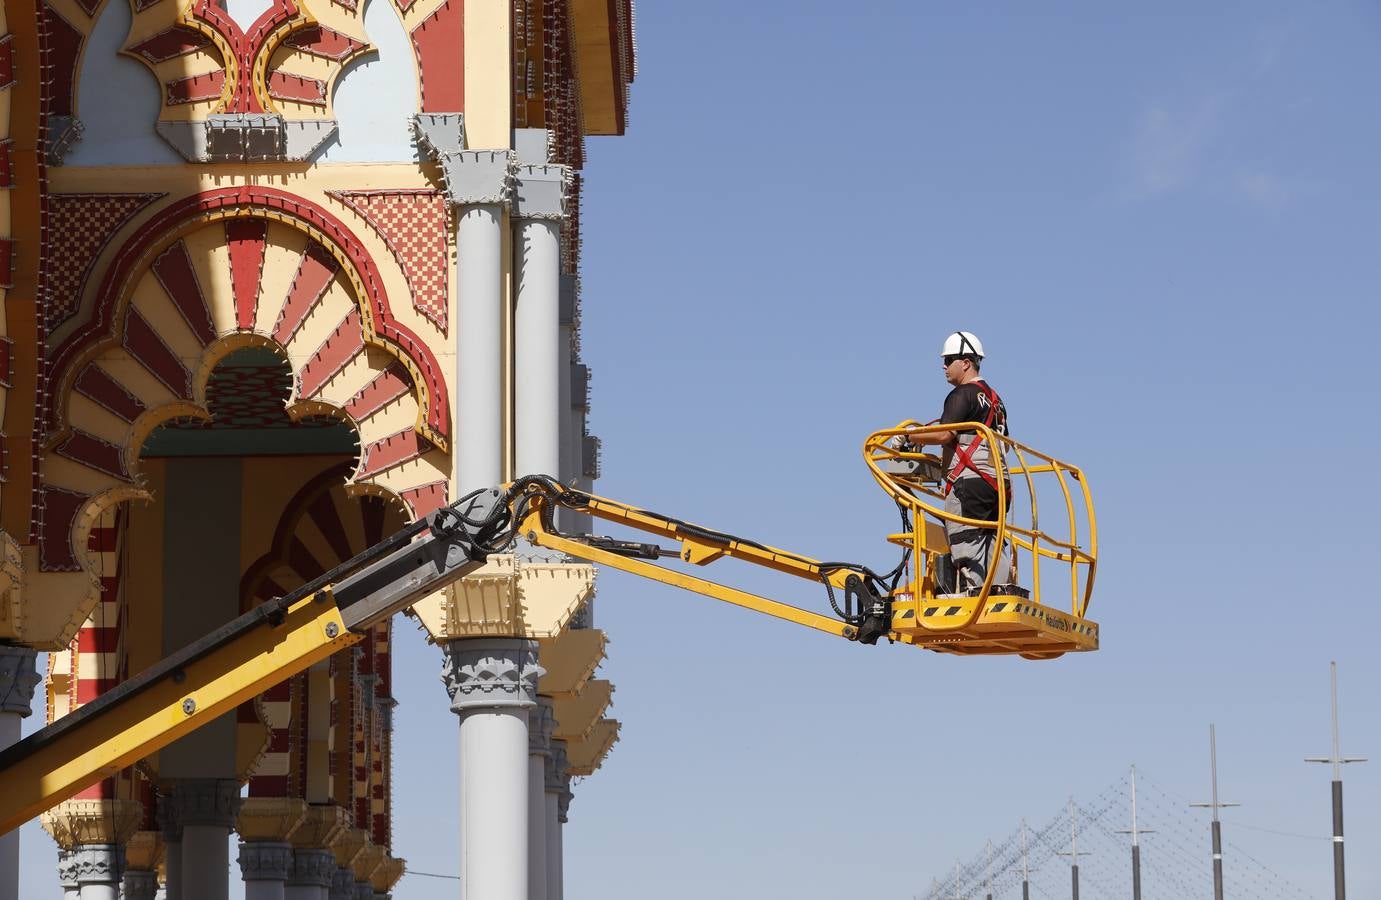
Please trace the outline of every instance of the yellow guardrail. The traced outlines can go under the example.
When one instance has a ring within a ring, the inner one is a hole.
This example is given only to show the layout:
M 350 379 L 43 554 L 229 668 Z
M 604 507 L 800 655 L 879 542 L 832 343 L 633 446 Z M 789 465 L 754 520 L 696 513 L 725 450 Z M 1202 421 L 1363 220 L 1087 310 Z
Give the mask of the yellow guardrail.
M 1096 518 L 1088 482 L 1082 470 L 975 422 L 934 425 L 905 421 L 895 427 L 872 433 L 864 443 L 863 453 L 870 472 L 882 489 L 910 514 L 911 531 L 893 535 L 890 540 L 914 551 L 911 590 L 926 598 L 936 595 L 936 567 L 941 556 L 949 552 L 943 529 L 948 524 L 995 530 L 995 553 L 1011 551 L 1014 583 L 1025 560 L 1030 565 L 1030 600 L 1059 609 L 1067 605 L 1044 589 L 1042 561 L 1068 567 L 1068 610 L 1083 619 L 1091 599 L 1098 556 Z M 996 520 L 973 520 L 945 510 L 945 485 L 940 456 L 898 446 L 904 434 L 931 435 L 954 431 L 973 432 L 984 442 L 997 475 L 998 513 Z M 936 630 L 961 630 L 972 626 L 984 612 L 997 567 L 990 564 L 979 596 L 968 621 L 932 627 Z M 1052 481 L 1064 508 L 1041 524 L 1040 490 Z M 1014 497 L 1013 483 L 1021 488 Z

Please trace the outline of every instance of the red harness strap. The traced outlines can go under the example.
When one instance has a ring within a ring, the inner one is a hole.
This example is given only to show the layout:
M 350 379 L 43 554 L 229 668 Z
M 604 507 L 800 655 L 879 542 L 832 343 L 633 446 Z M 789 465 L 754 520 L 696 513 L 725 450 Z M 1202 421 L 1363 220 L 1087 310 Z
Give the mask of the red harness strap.
M 979 469 L 972 458 L 972 454 L 982 440 L 982 435 L 977 434 L 967 447 L 962 446 L 956 436 L 955 461 L 947 478 L 945 492 L 947 496 L 964 469 L 971 469 L 997 492 L 998 485 L 995 477 Z M 989 401 L 989 408 L 983 424 L 989 428 L 993 425 L 1000 402 L 999 396 L 985 381 L 975 382 L 984 390 Z

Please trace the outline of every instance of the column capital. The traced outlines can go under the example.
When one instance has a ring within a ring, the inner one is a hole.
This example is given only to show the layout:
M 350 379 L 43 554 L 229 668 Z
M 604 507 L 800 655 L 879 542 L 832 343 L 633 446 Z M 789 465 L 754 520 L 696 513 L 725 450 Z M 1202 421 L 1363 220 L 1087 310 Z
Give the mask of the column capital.
M 76 880 L 79 885 L 94 884 L 112 884 L 121 881 L 124 859 L 123 849 L 117 844 L 86 844 L 77 846 L 69 853 L 68 860 L 74 871 Z
M 314 848 L 300 848 L 294 849 L 291 870 L 286 880 L 288 885 L 305 886 L 314 886 L 324 888 L 330 888 L 337 867 L 332 852 L 326 849 Z
M 357 881 L 354 886 L 354 893 L 351 900 L 374 900 L 374 892 L 373 887 L 370 883 Z
M 60 848 L 58 852 L 58 863 L 57 868 L 60 885 L 64 888 L 76 888 L 80 885 L 77 880 L 75 863 L 73 851 Z
M 235 829 L 244 842 L 265 842 L 272 843 L 287 842 L 302 823 L 307 813 L 307 802 L 298 798 L 255 797 L 242 798 L 237 815 Z
M 124 873 L 122 896 L 126 900 L 155 900 L 159 886 L 157 872 L 147 870 L 129 870 Z
M 9 713 L 27 717 L 32 713 L 32 700 L 35 689 L 41 679 L 35 667 L 36 651 L 32 648 L 15 645 L 0 644 L 0 713 Z
M 293 864 L 293 848 L 289 843 L 266 841 L 249 841 L 240 843 L 238 861 L 244 881 L 285 881 L 292 872 Z
M 536 707 L 529 712 L 529 756 L 539 756 L 549 759 L 551 751 L 551 738 L 555 725 L 555 721 L 552 711 L 552 701 L 549 697 L 538 696 Z
M 197 778 L 193 779 L 179 779 L 175 781 L 170 799 L 179 833 L 184 826 L 211 826 L 231 829 L 235 827 L 241 801 L 238 782 L 234 779 Z
M 538 681 L 544 671 L 538 664 L 538 645 L 536 641 L 517 638 L 475 638 L 452 641 L 446 643 L 442 678 L 451 699 L 451 710 L 459 714 L 471 709 L 504 707 L 531 708 L 536 706 Z
M 558 794 L 558 821 L 562 824 L 568 823 L 568 815 L 569 805 L 573 795 L 570 787 L 571 783 L 571 776 L 567 773 L 562 776 L 562 788 Z
M 387 855 L 370 877 L 370 882 L 377 894 L 387 894 L 402 877 L 406 869 L 405 860 Z
M 553 739 L 551 743 L 551 749 L 546 761 L 544 789 L 546 793 L 560 794 L 567 790 L 567 779 L 566 772 L 568 765 L 565 741 Z
M 164 841 L 161 832 L 154 830 L 139 830 L 125 842 L 127 873 L 132 870 L 152 872 L 157 870 L 165 855 Z
M 553 164 L 521 164 L 516 167 L 513 200 L 513 213 L 516 218 L 562 222 L 567 216 L 567 200 L 571 178 L 571 168 L 565 165 Z
M 444 187 L 451 203 L 457 206 L 492 204 L 509 205 L 513 199 L 518 156 L 512 149 L 464 149 L 463 117 L 458 114 L 414 116 L 413 125 L 419 147 L 430 160 L 440 165 Z
M 352 900 L 355 892 L 355 881 L 353 872 L 350 868 L 338 866 L 333 874 L 329 892 L 329 900 Z

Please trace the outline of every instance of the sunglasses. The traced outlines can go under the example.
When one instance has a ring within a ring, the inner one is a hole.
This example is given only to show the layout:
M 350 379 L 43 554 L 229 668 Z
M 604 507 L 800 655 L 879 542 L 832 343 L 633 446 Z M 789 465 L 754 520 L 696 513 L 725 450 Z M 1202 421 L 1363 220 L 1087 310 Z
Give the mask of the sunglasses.
M 946 368 L 958 361 L 964 358 L 962 355 L 947 355 L 942 358 L 945 369 Z

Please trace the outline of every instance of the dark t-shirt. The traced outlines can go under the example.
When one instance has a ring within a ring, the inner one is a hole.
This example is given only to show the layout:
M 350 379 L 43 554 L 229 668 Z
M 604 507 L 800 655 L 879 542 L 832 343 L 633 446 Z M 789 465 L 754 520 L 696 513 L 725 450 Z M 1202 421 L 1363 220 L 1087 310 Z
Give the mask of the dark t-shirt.
M 955 387 L 945 399 L 940 424 L 951 424 L 963 422 L 987 423 L 995 433 L 1004 436 L 1009 433 L 1005 406 L 999 396 L 995 412 L 991 410 L 992 404 L 986 383 L 980 380 Z M 964 431 L 958 433 L 962 446 L 967 447 L 974 442 L 970 455 L 975 465 L 984 472 L 995 474 L 990 460 L 987 442 L 982 440 L 975 441 L 976 431 Z M 958 476 L 978 476 L 970 469 L 965 468 Z M 951 472 L 958 459 L 956 453 L 951 465 Z

